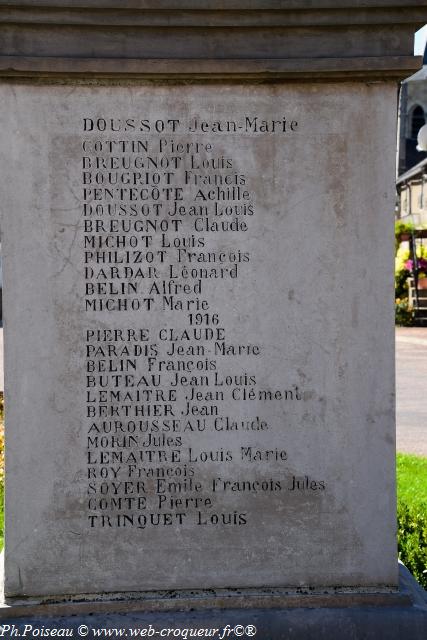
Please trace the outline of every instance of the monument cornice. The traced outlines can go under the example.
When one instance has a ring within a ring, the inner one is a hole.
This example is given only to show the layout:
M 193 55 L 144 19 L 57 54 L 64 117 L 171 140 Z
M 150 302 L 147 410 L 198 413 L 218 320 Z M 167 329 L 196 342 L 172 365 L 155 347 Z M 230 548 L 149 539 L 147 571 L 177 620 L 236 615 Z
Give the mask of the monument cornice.
M 302 80 L 403 79 L 420 67 L 422 59 L 412 56 L 413 34 L 425 21 L 427 0 L 410 1 L 384 0 L 301 0 L 233 0 L 229 1 L 127 0 L 120 2 L 110 0 L 76 1 L 28 0 L 0 2 L 0 76 L 24 78 L 69 78 L 156 78 L 174 80 L 212 80 L 226 78 L 232 80 Z

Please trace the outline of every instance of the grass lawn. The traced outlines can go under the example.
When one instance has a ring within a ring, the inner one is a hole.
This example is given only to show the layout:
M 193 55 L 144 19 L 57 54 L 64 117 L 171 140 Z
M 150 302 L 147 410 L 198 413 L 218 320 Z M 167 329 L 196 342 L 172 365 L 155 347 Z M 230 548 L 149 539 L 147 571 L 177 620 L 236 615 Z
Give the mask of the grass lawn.
M 399 499 L 405 502 L 418 503 L 422 502 L 427 504 L 427 458 L 413 455 L 397 453 L 397 469 L 398 495 Z
M 427 589 L 427 458 L 405 454 L 397 454 L 398 520 L 398 546 L 400 558 L 423 587 Z

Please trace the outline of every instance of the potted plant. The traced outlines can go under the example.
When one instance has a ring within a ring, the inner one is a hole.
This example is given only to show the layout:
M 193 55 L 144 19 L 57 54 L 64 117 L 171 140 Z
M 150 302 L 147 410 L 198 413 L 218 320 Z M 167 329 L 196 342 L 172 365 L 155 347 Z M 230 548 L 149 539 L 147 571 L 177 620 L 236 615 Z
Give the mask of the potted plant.
M 417 280 L 418 284 L 417 288 L 423 290 L 427 289 L 427 259 L 422 257 L 418 257 L 417 260 L 416 269 L 418 278 Z M 414 264 L 412 259 L 409 259 L 405 264 L 406 269 L 410 271 L 415 276 Z
M 396 253 L 399 248 L 400 243 L 404 241 L 409 241 L 414 231 L 414 226 L 412 223 L 401 221 L 403 220 L 397 220 L 395 223 L 395 247 Z

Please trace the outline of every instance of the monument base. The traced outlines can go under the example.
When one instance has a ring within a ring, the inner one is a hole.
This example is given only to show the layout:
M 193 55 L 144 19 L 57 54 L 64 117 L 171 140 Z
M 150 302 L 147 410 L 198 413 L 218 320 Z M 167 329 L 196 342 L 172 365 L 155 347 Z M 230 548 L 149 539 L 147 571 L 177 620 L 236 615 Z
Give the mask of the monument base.
M 276 590 L 258 590 L 160 593 L 124 599 L 98 596 L 91 601 L 74 598 L 61 601 L 46 598 L 42 601 L 17 599 L 9 600 L 0 604 L 0 619 L 6 621 L 0 628 L 0 637 L 19 636 L 35 637 L 50 635 L 68 637 L 79 637 L 99 635 L 96 630 L 112 630 L 117 637 L 137 637 L 152 636 L 189 638 L 196 637 L 236 638 L 242 636 L 273 640 L 288 637 L 298 640 L 344 638 L 386 638 L 390 640 L 420 640 L 427 637 L 427 595 L 404 566 L 400 565 L 399 591 L 393 592 L 327 592 L 287 593 Z

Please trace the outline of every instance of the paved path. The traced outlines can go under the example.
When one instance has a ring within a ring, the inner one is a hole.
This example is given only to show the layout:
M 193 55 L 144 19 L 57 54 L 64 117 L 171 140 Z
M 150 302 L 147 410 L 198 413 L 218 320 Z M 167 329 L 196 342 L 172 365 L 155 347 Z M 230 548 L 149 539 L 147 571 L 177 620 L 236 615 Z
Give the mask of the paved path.
M 4 380 L 3 355 L 3 329 L 4 328 L 0 327 L 0 391 L 4 391 Z
M 396 328 L 396 407 L 397 429 L 397 451 L 411 453 L 427 456 L 427 328 Z

